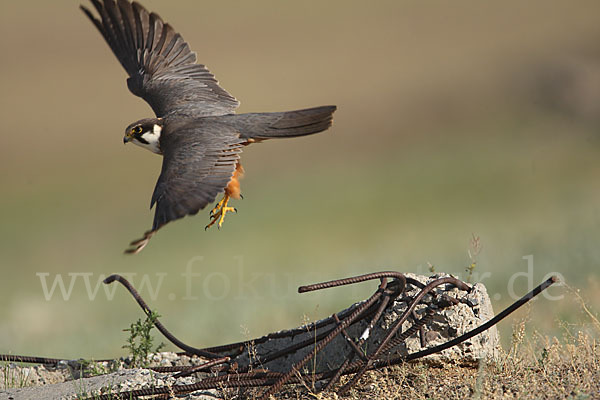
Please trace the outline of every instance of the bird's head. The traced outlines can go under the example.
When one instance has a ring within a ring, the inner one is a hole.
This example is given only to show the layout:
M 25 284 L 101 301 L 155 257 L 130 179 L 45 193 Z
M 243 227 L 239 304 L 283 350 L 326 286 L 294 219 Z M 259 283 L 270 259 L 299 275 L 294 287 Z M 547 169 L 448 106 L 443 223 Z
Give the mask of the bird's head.
M 161 154 L 160 145 L 159 140 L 163 125 L 163 120 L 160 118 L 148 118 L 137 121 L 131 124 L 126 128 L 123 140 L 124 143 L 132 142 L 137 145 L 145 148 L 157 154 Z

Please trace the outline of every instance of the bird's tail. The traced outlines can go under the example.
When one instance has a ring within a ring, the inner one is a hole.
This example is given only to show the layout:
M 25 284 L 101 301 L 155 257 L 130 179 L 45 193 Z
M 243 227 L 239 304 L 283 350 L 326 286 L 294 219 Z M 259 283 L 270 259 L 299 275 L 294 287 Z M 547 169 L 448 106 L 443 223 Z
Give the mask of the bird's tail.
M 336 106 L 323 106 L 314 108 L 285 112 L 261 113 L 238 114 L 234 116 L 234 123 L 243 138 L 260 140 L 274 138 L 285 138 L 302 136 L 317 133 L 325 130 L 331 126 L 332 122 L 332 114 L 336 110 Z

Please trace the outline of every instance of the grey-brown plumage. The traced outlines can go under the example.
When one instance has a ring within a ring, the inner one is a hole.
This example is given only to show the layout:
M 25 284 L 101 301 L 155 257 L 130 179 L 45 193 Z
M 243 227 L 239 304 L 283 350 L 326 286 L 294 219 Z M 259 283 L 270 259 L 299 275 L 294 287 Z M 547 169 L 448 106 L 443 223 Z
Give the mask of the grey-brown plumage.
M 84 6 L 80 7 L 98 29 L 128 74 L 127 84 L 130 91 L 148 102 L 156 114 L 156 118 L 147 118 L 131 124 L 126 130 L 124 142 L 133 142 L 163 156 L 162 170 L 151 199 L 151 207 L 156 206 L 154 221 L 151 229 L 140 240 L 132 242 L 132 247 L 126 252 L 133 253 L 141 251 L 155 232 L 170 221 L 194 214 L 214 201 L 218 193 L 225 193 L 225 199 L 213 210 L 217 213 L 209 227 L 219 218 L 219 227 L 226 212 L 233 209 L 227 206 L 228 197 L 239 197 L 239 185 L 237 181 L 243 171 L 239 162 L 242 147 L 254 142 L 271 138 L 295 137 L 320 132 L 331 126 L 335 105 L 287 112 L 234 114 L 239 102 L 218 85 L 217 81 L 204 65 L 196 64 L 196 55 L 178 33 L 155 13 L 150 13 L 138 3 L 125 0 L 90 0 L 100 17 L 97 17 Z

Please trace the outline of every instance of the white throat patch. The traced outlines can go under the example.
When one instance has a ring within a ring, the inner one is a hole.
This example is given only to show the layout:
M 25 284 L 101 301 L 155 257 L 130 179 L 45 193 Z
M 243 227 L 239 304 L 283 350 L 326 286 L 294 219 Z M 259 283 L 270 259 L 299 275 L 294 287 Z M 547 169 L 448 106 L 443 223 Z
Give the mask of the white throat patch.
M 147 144 L 139 141 L 134 137 L 132 141 L 139 146 L 147 149 L 157 154 L 161 154 L 160 145 L 159 141 L 161 132 L 163 128 L 155 123 L 151 132 L 146 132 L 141 135 L 141 138 L 148 142 Z

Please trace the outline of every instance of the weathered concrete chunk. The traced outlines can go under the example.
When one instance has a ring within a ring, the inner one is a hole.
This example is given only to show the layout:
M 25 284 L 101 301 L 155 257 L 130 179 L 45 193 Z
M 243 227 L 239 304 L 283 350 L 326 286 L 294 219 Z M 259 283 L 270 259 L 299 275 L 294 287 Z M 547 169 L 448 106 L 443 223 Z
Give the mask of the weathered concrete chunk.
M 62 399 L 67 400 L 72 400 L 89 397 L 94 398 L 102 394 L 114 394 L 131 390 L 161 388 L 194 383 L 194 377 L 175 379 L 171 375 L 154 372 L 148 369 L 123 369 L 118 371 L 102 375 L 71 380 L 60 383 L 41 382 L 42 386 L 19 387 L 0 390 L 0 400 Z M 187 396 L 189 400 L 212 400 L 219 397 L 216 390 L 203 390 Z M 178 355 L 174 353 L 159 353 L 153 356 L 157 361 L 166 360 L 174 362 L 180 361 Z
M 436 296 L 446 295 L 460 300 L 460 303 L 441 310 L 437 311 L 431 322 L 425 325 L 425 343 L 427 348 L 438 345 L 453 339 L 481 325 L 494 317 L 492 306 L 485 286 L 477 282 L 469 294 L 449 285 L 443 285 L 433 290 Z M 429 362 L 448 362 L 473 363 L 480 359 L 496 359 L 499 355 L 500 345 L 498 332 L 495 326 L 486 331 L 442 352 L 427 356 L 425 360 Z M 386 314 L 386 320 L 389 325 L 406 309 L 406 303 L 395 302 L 393 311 Z M 412 336 L 405 341 L 407 354 L 422 350 L 420 337 Z M 407 277 L 413 278 L 426 285 L 436 279 L 447 275 L 440 274 L 429 277 L 411 274 L 406 274 Z M 416 295 L 418 289 L 411 285 L 407 294 L 412 297 Z M 431 304 L 434 296 L 426 296 L 425 303 Z M 409 323 L 405 322 L 402 329 L 408 329 Z M 423 310 L 425 305 L 419 308 Z M 418 310 L 417 314 L 423 311 Z
M 450 284 L 444 284 L 435 288 L 430 294 L 426 295 L 415 311 L 416 317 L 420 319 L 428 308 L 435 310 L 433 317 L 424 325 L 422 330 L 406 339 L 404 344 L 393 349 L 394 354 L 410 354 L 451 340 L 486 322 L 494 316 L 490 300 L 484 285 L 476 283 L 470 292 L 462 291 Z M 269 362 L 269 356 L 284 348 L 307 341 L 315 341 L 315 336 L 332 329 L 335 325 L 331 323 L 315 330 L 309 327 L 297 328 L 293 336 L 257 340 L 252 352 L 237 357 L 236 362 L 243 367 L 256 359 L 263 360 L 260 365 L 272 371 L 285 372 L 289 370 L 291 365 L 299 361 L 307 354 L 314 351 L 314 345 Z M 430 363 L 445 362 L 473 363 L 480 359 L 494 359 L 498 357 L 500 346 L 496 326 L 456 346 L 426 357 L 424 360 Z M 349 336 L 356 339 L 369 336 L 362 349 L 368 354 L 372 353 L 383 340 L 387 331 L 400 317 L 408 307 L 408 300 L 415 297 L 420 290 L 417 286 L 408 284 L 405 291 L 387 310 L 372 330 L 367 330 L 370 318 L 366 318 L 347 329 Z M 341 334 L 323 350 L 316 355 L 316 360 L 311 360 L 304 369 L 307 373 L 315 365 L 317 373 L 337 368 L 353 350 Z M 449 275 L 437 274 L 430 277 L 412 274 L 405 274 L 408 278 L 412 278 L 425 285 L 437 279 Z M 400 332 L 406 331 L 415 322 L 411 316 L 403 325 Z M 285 331 L 281 331 L 278 336 L 285 336 Z

